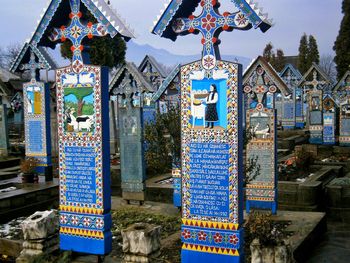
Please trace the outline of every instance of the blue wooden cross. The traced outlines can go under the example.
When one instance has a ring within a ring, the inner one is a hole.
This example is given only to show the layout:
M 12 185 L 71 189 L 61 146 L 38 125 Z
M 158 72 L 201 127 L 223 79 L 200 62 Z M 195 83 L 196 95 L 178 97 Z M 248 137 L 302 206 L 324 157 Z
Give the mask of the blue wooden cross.
M 202 64 L 205 69 L 210 69 L 214 68 L 216 64 L 216 60 L 220 60 L 220 55 L 218 47 L 221 41 L 217 38 L 222 31 L 231 31 L 234 29 L 249 30 L 252 26 L 247 18 L 241 11 L 233 13 L 225 12 L 221 15 L 218 10 L 220 5 L 219 1 L 215 0 L 202 0 L 200 3 L 203 9 L 201 14 L 197 17 L 192 15 L 187 18 L 179 18 L 175 20 L 172 26 L 175 33 L 184 35 L 191 33 L 196 33 L 200 32 L 202 34 L 202 38 L 201 42 L 203 46 L 202 59 Z
M 30 53 L 30 59 L 28 63 L 27 64 L 23 64 L 20 66 L 20 70 L 30 70 L 31 76 L 31 80 L 39 80 L 39 75 L 38 70 L 42 69 L 46 69 L 46 65 L 43 63 L 39 61 L 40 62 L 36 62 L 35 57 L 33 50 L 31 50 Z
M 87 25 L 82 24 L 80 20 L 82 14 L 80 11 L 80 0 L 70 0 L 71 13 L 70 16 L 71 22 L 68 27 L 62 26 L 59 29 L 55 28 L 51 34 L 50 40 L 54 42 L 60 39 L 63 43 L 68 38 L 73 44 L 71 48 L 73 55 L 72 64 L 73 70 L 77 73 L 81 72 L 83 65 L 82 51 L 84 48 L 82 44 L 83 39 L 87 36 L 90 40 L 95 36 L 105 36 L 107 33 L 105 26 L 99 23 L 93 25 L 90 21 Z

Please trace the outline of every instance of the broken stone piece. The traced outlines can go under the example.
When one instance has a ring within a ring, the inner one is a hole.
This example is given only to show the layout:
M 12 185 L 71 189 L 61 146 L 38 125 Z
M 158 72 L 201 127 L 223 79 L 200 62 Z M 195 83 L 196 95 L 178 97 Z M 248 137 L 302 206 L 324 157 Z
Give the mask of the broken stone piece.
M 124 230 L 121 231 L 123 239 L 123 252 L 126 253 L 139 255 L 143 255 L 147 256 L 160 249 L 160 233 L 162 227 L 143 223 L 137 223 Z
M 28 240 L 45 239 L 51 236 L 57 232 L 58 228 L 58 223 L 57 212 L 53 210 L 49 211 L 40 211 L 35 213 L 22 222 L 21 225 L 24 237 L 24 240 Z

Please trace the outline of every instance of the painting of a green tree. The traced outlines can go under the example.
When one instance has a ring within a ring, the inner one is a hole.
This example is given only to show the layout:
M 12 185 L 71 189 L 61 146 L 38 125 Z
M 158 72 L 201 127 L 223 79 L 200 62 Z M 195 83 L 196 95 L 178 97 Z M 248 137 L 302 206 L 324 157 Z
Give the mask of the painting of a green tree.
M 94 88 L 91 87 L 87 88 L 65 88 L 64 93 L 66 99 L 70 95 L 74 95 L 77 100 L 77 116 L 80 116 L 84 114 L 88 115 L 92 115 L 94 112 L 93 105 L 92 101 L 91 103 L 87 103 L 87 101 L 83 99 L 93 94 L 93 89 Z M 68 107 L 67 103 L 69 103 L 70 102 L 66 100 L 66 107 L 67 105 Z M 71 107 L 76 108 L 72 104 Z

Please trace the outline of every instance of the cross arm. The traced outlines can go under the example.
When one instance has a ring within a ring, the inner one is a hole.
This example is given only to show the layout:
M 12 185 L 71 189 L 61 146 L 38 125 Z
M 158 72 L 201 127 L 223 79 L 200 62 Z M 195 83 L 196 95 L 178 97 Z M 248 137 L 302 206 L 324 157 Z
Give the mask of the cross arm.
M 208 14 L 207 16 L 197 18 L 192 15 L 188 18 L 180 18 L 176 19 L 173 23 L 172 28 L 176 34 L 184 35 L 192 33 L 197 33 L 201 32 L 205 35 L 206 31 L 210 31 L 211 28 L 215 29 L 215 35 L 223 31 L 231 31 L 234 29 L 249 30 L 252 26 L 244 16 L 241 12 L 232 13 L 226 12 L 221 16 L 212 16 Z

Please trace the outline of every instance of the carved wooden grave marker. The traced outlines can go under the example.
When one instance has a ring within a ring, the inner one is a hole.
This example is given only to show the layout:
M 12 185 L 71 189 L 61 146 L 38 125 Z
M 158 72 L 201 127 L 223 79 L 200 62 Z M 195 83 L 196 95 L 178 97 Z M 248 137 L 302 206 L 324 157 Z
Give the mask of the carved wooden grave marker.
M 301 128 L 304 126 L 303 111 L 303 104 L 302 89 L 297 85 L 302 77 L 298 70 L 294 68 L 292 64 L 287 64 L 283 70 L 281 71 L 280 75 L 287 85 L 291 92 L 287 97 L 283 96 L 283 102 L 282 127 L 285 129 L 293 129 L 296 127 Z
M 249 4 L 245 1 L 238 0 L 232 1 L 239 11 L 234 13 L 225 12 L 221 14 L 219 10 L 219 1 L 205 0 L 199 1 L 182 1 L 172 0 L 168 5 L 165 11 L 156 23 L 152 32 L 160 36 L 176 40 L 177 36 L 192 33 L 201 33 L 203 46 L 202 59 L 181 67 L 181 99 L 182 155 L 181 171 L 182 189 L 182 245 L 181 262 L 243 262 L 243 231 L 242 227 L 243 217 L 243 173 L 242 100 L 242 91 L 241 87 L 242 69 L 240 64 L 221 61 L 218 47 L 219 41 L 218 36 L 223 31 L 230 31 L 234 29 L 247 30 L 253 27 L 260 28 L 264 32 L 270 27 L 270 23 L 255 7 L 254 3 Z M 201 13 L 197 18 L 192 14 L 200 3 Z
M 266 62 L 264 58 L 258 57 L 247 70 L 244 75 L 244 92 L 250 96 L 250 108 L 247 112 L 246 123 L 246 129 L 252 134 L 252 139 L 248 142 L 246 152 L 246 162 L 257 165 L 252 174 L 245 175 L 250 179 L 246 187 L 246 210 L 248 214 L 252 208 L 265 209 L 271 210 L 274 215 L 277 211 L 277 140 L 276 111 L 274 107 L 274 94 L 280 89 L 282 96 L 288 95 L 289 91 L 287 86 L 275 71 L 270 64 Z
M 117 71 L 110 85 L 110 95 L 118 96 L 119 118 L 119 129 L 121 161 L 122 193 L 123 199 L 130 201 L 138 201 L 143 202 L 145 198 L 145 178 L 144 144 L 143 113 L 143 108 L 145 98 L 149 96 L 153 92 L 153 88 L 139 71 L 137 67 L 132 63 L 127 63 Z
M 334 96 L 338 98 L 340 105 L 339 131 L 339 144 L 342 146 L 350 146 L 350 70 L 348 70 L 334 88 Z
M 17 72 L 22 73 L 29 70 L 31 77 L 31 81 L 23 85 L 24 126 L 25 138 L 25 151 L 26 157 L 35 157 L 39 162 L 38 166 L 36 170 L 40 173 L 44 173 L 46 181 L 52 181 L 51 141 L 50 120 L 50 97 L 49 84 L 40 81 L 40 70 L 53 70 L 57 68 L 56 64 L 45 49 L 36 47 L 36 46 L 26 42 L 13 62 L 9 70 L 14 73 Z
M 72 44 L 73 59 L 71 65 L 60 69 L 56 71 L 58 131 L 59 149 L 60 199 L 60 249 L 92 254 L 103 255 L 109 253 L 112 248 L 111 226 L 110 173 L 109 139 L 108 78 L 108 70 L 99 66 L 84 65 L 82 52 L 84 47 L 93 36 L 105 36 L 109 34 L 112 38 L 119 34 L 128 40 L 134 36 L 113 12 L 104 0 L 68 0 L 64 1 L 52 0 L 45 11 L 29 43 L 33 46 L 42 46 L 54 48 L 60 41 L 69 40 Z M 85 20 L 89 11 L 98 22 L 93 24 Z
M 331 95 L 330 94 L 326 94 L 323 98 L 323 144 L 332 145 L 336 144 L 337 123 L 337 115 L 338 107 L 335 101 Z
M 301 86 L 305 86 L 309 89 L 306 92 L 308 96 L 308 118 L 307 122 L 309 129 L 310 133 L 310 137 L 309 142 L 315 144 L 322 144 L 323 142 L 323 90 L 325 86 L 330 84 L 330 81 L 328 77 L 319 67 L 319 66 L 314 63 L 311 67 L 304 75 L 299 84 Z

